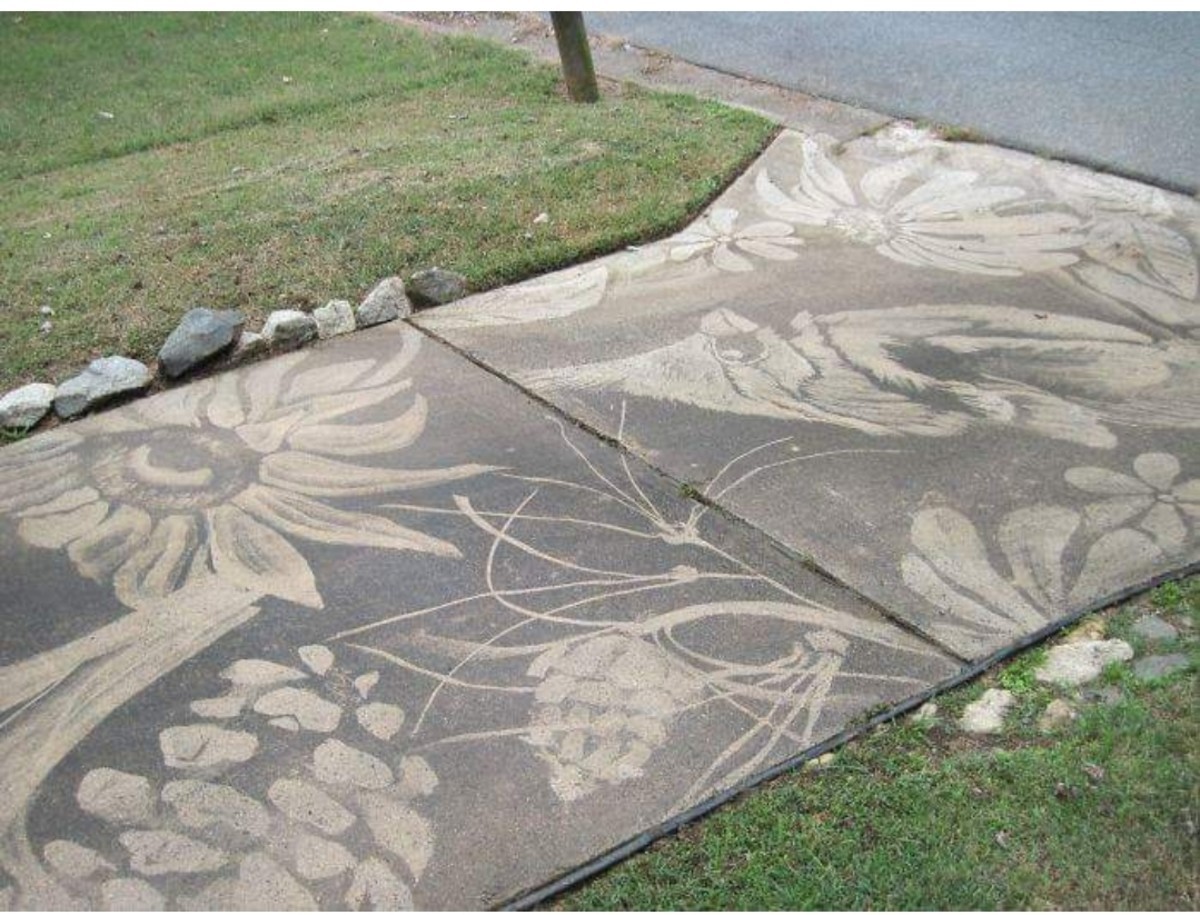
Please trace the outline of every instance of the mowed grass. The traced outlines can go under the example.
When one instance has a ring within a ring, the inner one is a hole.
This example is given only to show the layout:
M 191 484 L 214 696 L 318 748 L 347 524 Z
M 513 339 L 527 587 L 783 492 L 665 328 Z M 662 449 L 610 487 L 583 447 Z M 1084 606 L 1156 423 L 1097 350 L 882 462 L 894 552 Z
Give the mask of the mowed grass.
M 501 47 L 464 38 L 430 37 L 371 17 L 334 14 L 5 14 L 0 19 L 0 253 L 0 391 L 26 380 L 63 380 L 96 356 L 117 352 L 149 360 L 182 313 L 195 305 L 241 308 L 252 327 L 275 307 L 311 308 L 333 298 L 356 299 L 381 277 L 438 265 L 464 273 L 477 291 L 670 232 L 696 213 L 770 140 L 775 128 L 758 116 L 690 98 L 607 84 L 600 105 L 575 105 L 564 99 L 556 70 Z M 54 309 L 51 332 L 40 333 L 43 305 Z
M 1137 681 L 1126 664 L 1107 669 L 1103 683 L 1120 690 L 1116 704 L 1086 703 L 1070 692 L 1040 684 L 1030 674 L 1039 657 L 1025 654 L 983 680 L 938 698 L 939 712 L 934 724 L 902 719 L 846 746 L 830 766 L 783 777 L 550 903 L 554 909 L 977 910 L 1196 910 L 1200 902 L 1200 715 L 1197 710 L 1200 640 L 1192 636 L 1182 644 L 1153 650 L 1191 654 L 1191 668 L 1156 682 Z M 1185 583 L 1164 585 L 1150 597 L 1107 613 L 1108 636 L 1129 637 L 1129 621 L 1148 609 L 1200 628 L 1200 577 Z M 1002 735 L 976 738 L 954 726 L 964 706 L 989 686 L 1006 686 L 1019 697 Z M 1036 719 L 1055 696 L 1068 697 L 1078 706 L 1080 718 L 1052 737 L 1038 732 Z M 1140 655 L 1151 647 L 1130 638 Z

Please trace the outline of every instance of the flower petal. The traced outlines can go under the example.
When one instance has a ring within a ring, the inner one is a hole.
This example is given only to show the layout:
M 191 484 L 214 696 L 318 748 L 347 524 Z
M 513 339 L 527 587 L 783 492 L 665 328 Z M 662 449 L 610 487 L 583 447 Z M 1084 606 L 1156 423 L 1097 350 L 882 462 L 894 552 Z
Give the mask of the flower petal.
M 17 516 L 23 518 L 30 518 L 70 511 L 99 499 L 99 493 L 91 487 L 82 486 L 67 492 L 50 502 L 19 512 Z
M 786 239 L 779 239 L 772 242 L 749 240 L 741 240 L 737 241 L 737 247 L 747 252 L 768 260 L 783 261 L 795 260 L 798 256 L 797 252 L 785 247 L 780 247 L 778 243 L 788 243 L 794 240 Z M 798 238 L 795 243 L 803 243 Z
M 262 482 L 294 492 L 309 495 L 330 497 L 377 494 L 389 491 L 419 488 L 467 478 L 498 469 L 487 465 L 468 464 L 439 469 L 413 470 L 366 467 L 327 459 L 297 451 L 289 451 L 266 456 L 260 464 L 260 478 Z
M 781 221 L 772 220 L 761 222 L 748 226 L 736 234 L 739 239 L 778 239 L 780 244 L 803 244 L 803 240 L 792 237 L 794 231 L 792 225 Z
M 727 272 L 750 272 L 754 269 L 752 263 L 745 258 L 737 254 L 728 245 L 718 245 L 714 250 L 712 256 L 713 265 Z
M 289 385 L 287 393 L 282 399 L 282 403 L 291 404 L 310 399 L 315 396 L 323 395 L 353 388 L 356 380 L 373 368 L 375 363 L 373 359 L 362 359 L 343 362 L 338 362 L 297 373 Z
M 144 510 L 127 505 L 120 505 L 102 522 L 75 540 L 68 549 L 68 554 L 82 575 L 97 580 L 116 569 L 129 559 L 150 533 L 152 526 L 151 518 Z
M 1175 552 L 1184 545 L 1187 535 L 1187 529 L 1177 509 L 1173 506 L 1162 503 L 1156 503 L 1137 526 L 1152 535 L 1160 548 L 1167 552 Z
M 1081 466 L 1068 469 L 1063 476 L 1071 486 L 1088 493 L 1098 495 L 1149 495 L 1153 493 L 1152 489 L 1144 483 L 1132 477 L 1099 467 L 1089 466 Z
M 239 426 L 234 430 L 246 445 L 260 453 L 267 454 L 278 450 L 289 432 L 303 419 L 303 407 L 297 407 L 293 411 L 264 422 L 247 423 Z
M 48 549 L 58 549 L 77 539 L 97 527 L 104 519 L 108 513 L 108 503 L 94 502 L 63 513 L 23 519 L 18 527 L 18 534 L 28 545 Z
M 148 601 L 158 600 L 178 589 L 182 585 L 199 541 L 197 520 L 191 516 L 173 515 L 165 518 L 157 523 L 149 539 L 114 575 L 114 592 L 129 606 L 139 606 Z
M 1153 503 L 1153 497 L 1148 495 L 1133 495 L 1116 497 L 1088 505 L 1083 511 L 1089 528 L 1095 531 L 1107 531 L 1119 527 L 1135 515 L 1148 509 Z
M 1062 571 L 1062 559 L 1068 543 L 1079 526 L 1080 516 L 1075 511 L 1057 506 L 1040 505 L 1017 510 L 1004 517 L 996 538 L 1011 566 L 1013 582 L 1053 616 L 1067 609 L 1062 605 L 1065 594 Z
M 308 563 L 300 553 L 278 534 L 232 505 L 223 505 L 211 510 L 208 515 L 211 534 L 210 545 L 213 567 L 218 575 L 235 585 L 257 593 L 273 595 L 305 606 L 320 609 L 323 605 Z
M 214 382 L 210 379 L 205 379 L 159 393 L 134 403 L 131 407 L 142 418 L 155 427 L 166 425 L 189 427 L 198 427 L 200 423 L 200 405 L 212 392 Z
M 913 520 L 911 531 L 912 543 L 941 575 L 981 598 L 988 609 L 1002 614 L 1020 625 L 1023 631 L 1032 631 L 1045 623 L 1045 616 L 1025 600 L 1010 583 L 1002 578 L 991 565 L 984 545 L 970 520 L 958 512 L 948 508 L 931 508 L 920 511 Z
M 674 261 L 685 261 L 713 246 L 714 242 L 710 240 L 682 244 L 673 246 L 670 250 L 670 259 Z
M 1164 557 L 1162 552 L 1147 535 L 1136 531 L 1123 528 L 1101 536 L 1089 549 L 1081 572 L 1070 594 L 1071 601 L 1076 604 L 1086 603 L 1102 598 L 1109 599 L 1127 585 L 1130 580 L 1139 578 L 1160 564 Z
M 301 450 L 340 457 L 353 457 L 401 450 L 413 444 L 424 430 L 428 414 L 426 400 L 417 394 L 412 406 L 397 418 L 378 423 L 348 426 L 333 424 L 303 425 L 292 433 L 288 441 L 291 446 Z
M 1181 470 L 1179 462 L 1173 455 L 1160 452 L 1150 452 L 1141 454 L 1134 460 L 1133 467 L 1136 474 L 1143 481 L 1159 491 L 1168 491 Z
M 315 542 L 423 552 L 458 558 L 461 554 L 452 544 L 396 524 L 386 519 L 368 514 L 340 510 L 300 495 L 263 486 L 252 486 L 234 499 L 237 505 L 277 530 Z
M 246 414 L 238 384 L 238 374 L 233 372 L 225 372 L 216 379 L 212 396 L 206 407 L 207 416 L 210 422 L 220 428 L 229 429 L 235 428 L 245 422 Z
M 713 209 L 709 215 L 708 220 L 709 224 L 721 235 L 729 235 L 733 233 L 733 229 L 738 216 L 738 210 L 730 208 L 719 207 Z

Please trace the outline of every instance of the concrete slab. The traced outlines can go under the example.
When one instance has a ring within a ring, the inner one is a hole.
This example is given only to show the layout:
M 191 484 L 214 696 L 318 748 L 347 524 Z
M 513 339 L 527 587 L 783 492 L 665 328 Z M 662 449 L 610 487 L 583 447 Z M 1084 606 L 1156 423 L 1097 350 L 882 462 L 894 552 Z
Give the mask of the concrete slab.
M 946 143 L 902 124 L 847 144 L 788 131 L 697 223 L 669 239 L 422 315 L 418 324 L 643 456 L 966 657 L 982 657 L 1073 612 L 1200 560 L 1200 307 L 1196 301 L 1200 208 L 1194 200 L 1082 169 L 984 145 Z
M 961 663 L 894 625 L 849 591 L 791 561 L 770 540 L 679 493 L 676 484 L 556 416 L 411 328 L 391 324 L 180 387 L 0 449 L 0 613 L 7 635 L 0 649 L 0 904 L 7 908 L 474 908 L 503 903 L 838 732 L 864 711 L 908 698 L 958 672 Z

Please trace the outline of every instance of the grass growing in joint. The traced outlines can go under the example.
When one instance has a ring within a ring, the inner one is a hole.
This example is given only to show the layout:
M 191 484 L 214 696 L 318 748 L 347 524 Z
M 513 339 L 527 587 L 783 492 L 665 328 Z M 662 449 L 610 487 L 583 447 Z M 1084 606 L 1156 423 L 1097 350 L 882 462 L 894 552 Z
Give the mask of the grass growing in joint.
M 150 359 L 182 313 L 197 304 L 242 308 L 252 325 L 276 307 L 308 308 L 334 298 L 356 298 L 382 276 L 438 265 L 464 273 L 475 290 L 495 286 L 668 232 L 696 213 L 771 137 L 775 128 L 757 116 L 690 98 L 607 85 L 599 105 L 573 105 L 561 94 L 556 71 L 505 48 L 465 38 L 429 37 L 371 17 L 333 14 L 185 14 L 23 15 L 0 13 L 0 84 L 21 90 L 0 94 L 0 388 L 29 380 L 61 380 L 94 356 L 115 352 Z M 39 333 L 42 306 L 54 309 L 52 332 Z

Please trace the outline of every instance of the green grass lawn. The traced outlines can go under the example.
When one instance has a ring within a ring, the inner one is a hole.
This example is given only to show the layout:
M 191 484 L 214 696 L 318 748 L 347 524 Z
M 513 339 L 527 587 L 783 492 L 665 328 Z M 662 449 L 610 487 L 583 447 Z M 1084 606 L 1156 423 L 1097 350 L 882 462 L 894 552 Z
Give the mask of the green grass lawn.
M 1200 670 L 1200 577 L 1187 583 L 1164 585 L 1151 596 L 1105 613 L 1108 636 L 1129 637 L 1130 621 L 1148 605 L 1171 619 L 1193 623 L 1186 644 L 1158 650 L 1189 652 L 1191 668 L 1155 683 L 1136 681 L 1127 664 L 1110 667 L 1103 679 L 1121 695 L 1115 705 L 1079 702 L 1080 717 L 1055 737 L 1039 733 L 1035 721 L 1052 697 L 1071 694 L 1037 683 L 1030 674 L 1039 653 L 1026 653 L 984 679 L 938 698 L 939 714 L 932 724 L 905 718 L 846 746 L 829 766 L 783 777 L 551 903 L 557 909 L 860 909 L 1165 909 L 1195 911 L 1200 903 L 1200 716 L 1197 712 L 1197 674 Z M 953 726 L 963 707 L 990 685 L 1010 688 L 1019 698 L 1002 735 L 974 738 Z M 1147 647 L 1129 638 L 1140 655 Z
M 774 126 L 756 116 L 698 100 L 608 84 L 598 106 L 573 105 L 561 94 L 557 72 L 505 48 L 468 39 L 429 37 L 371 17 L 333 14 L 4 14 L 0 17 L 0 173 L 0 391 L 27 380 L 63 380 L 96 355 L 118 352 L 149 360 L 181 314 L 194 305 L 242 308 L 253 325 L 274 308 L 317 306 L 332 298 L 357 298 L 381 277 L 438 265 L 464 273 L 479 290 L 668 232 L 696 213 L 772 137 Z M 52 332 L 39 333 L 42 306 L 54 308 Z

